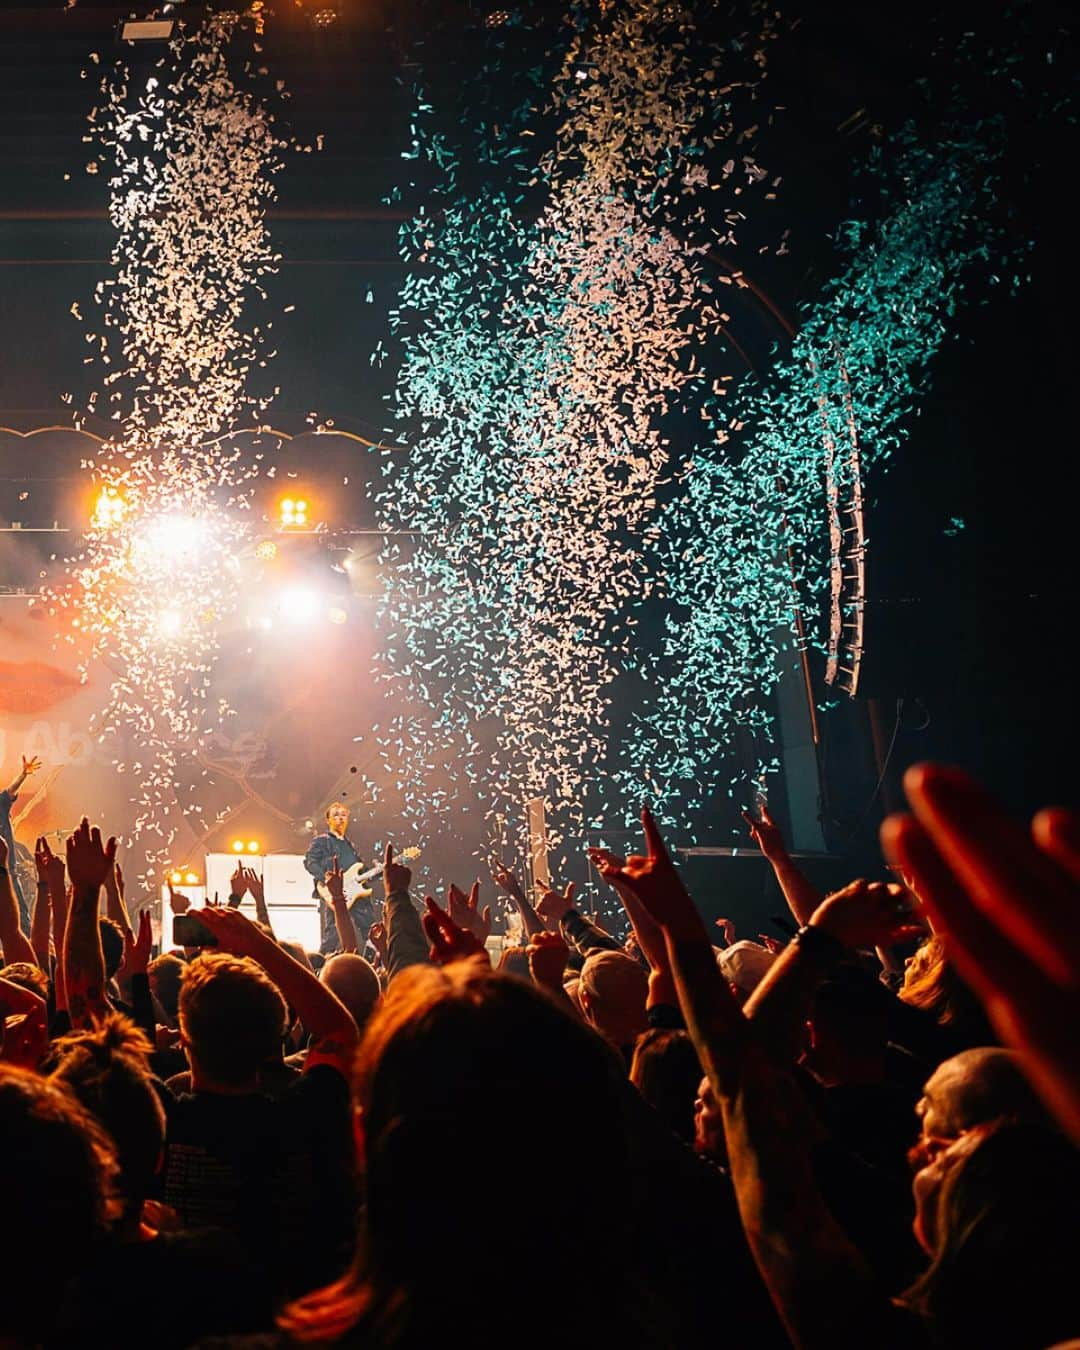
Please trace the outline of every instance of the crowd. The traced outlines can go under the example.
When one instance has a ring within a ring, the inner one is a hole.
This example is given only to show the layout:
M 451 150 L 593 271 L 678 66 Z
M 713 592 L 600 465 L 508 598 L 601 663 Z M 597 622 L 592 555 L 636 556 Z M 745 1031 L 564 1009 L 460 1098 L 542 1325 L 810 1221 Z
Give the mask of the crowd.
M 1046 1350 L 1080 1337 L 1080 1037 L 1080 821 L 1065 811 L 1043 811 L 1028 832 L 961 771 L 922 764 L 904 779 L 911 812 L 885 821 L 883 875 L 819 896 L 792 860 L 767 809 L 746 820 L 790 907 L 797 933 L 786 946 L 707 929 L 648 811 L 643 812 L 644 853 L 626 858 L 593 849 L 592 862 L 625 910 L 626 934 L 609 932 L 575 904 L 573 887 L 532 897 L 501 862 L 491 874 L 525 937 L 491 966 L 491 907 L 452 886 L 443 904 L 411 895 L 411 871 L 385 849 L 383 913 L 362 956 L 337 868 L 326 875 L 342 950 L 326 960 L 276 940 L 256 875 L 238 867 L 228 903 L 192 912 L 199 943 L 153 957 L 149 911 L 130 917 L 115 845 L 85 819 L 60 856 L 38 840 L 36 895 L 22 920 L 0 836 L 0 1198 L 4 1213 L 0 1346 L 428 1347 L 441 1344 L 681 1349 L 696 1346 Z M 254 922 L 238 908 L 246 891 L 257 901 Z

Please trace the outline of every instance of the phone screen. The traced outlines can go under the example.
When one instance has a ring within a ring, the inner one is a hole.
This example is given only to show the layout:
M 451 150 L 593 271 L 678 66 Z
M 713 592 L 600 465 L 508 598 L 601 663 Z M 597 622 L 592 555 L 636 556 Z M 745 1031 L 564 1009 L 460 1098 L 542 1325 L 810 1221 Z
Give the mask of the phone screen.
M 216 937 L 202 921 L 190 914 L 183 914 L 173 916 L 172 934 L 174 943 L 179 946 L 190 947 L 214 947 L 218 945 Z

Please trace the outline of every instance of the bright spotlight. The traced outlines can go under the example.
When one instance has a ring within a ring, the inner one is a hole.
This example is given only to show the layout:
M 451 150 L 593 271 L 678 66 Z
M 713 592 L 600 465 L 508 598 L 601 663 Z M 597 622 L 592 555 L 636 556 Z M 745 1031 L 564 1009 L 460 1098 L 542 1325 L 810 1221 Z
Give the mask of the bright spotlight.
M 166 561 L 177 561 L 190 557 L 197 552 L 207 539 L 206 521 L 193 516 L 175 515 L 165 515 L 149 520 L 141 532 L 140 543 L 143 549 Z
M 334 607 L 328 611 L 328 618 L 330 622 L 339 625 L 343 624 L 347 622 L 347 611 L 341 608 Z
M 174 885 L 182 883 L 183 878 L 182 873 L 178 870 L 172 871 L 170 880 Z
M 306 528 L 309 523 L 309 504 L 307 500 L 302 498 L 298 499 L 288 497 L 281 500 L 278 505 L 279 523 L 282 528 Z
M 186 885 L 195 885 L 199 881 L 196 873 L 190 871 L 185 874 L 184 880 Z
M 125 499 L 113 488 L 105 487 L 100 492 L 95 502 L 91 523 L 97 529 L 115 528 L 121 524 L 126 510 Z
M 311 622 L 318 614 L 321 608 L 320 598 L 315 592 L 300 588 L 294 588 L 283 592 L 279 602 L 279 612 L 282 619 L 295 624 L 303 624 Z
M 265 539 L 259 542 L 255 549 L 255 557 L 261 561 L 272 561 L 277 555 L 278 549 L 276 544 L 273 540 Z
M 164 637 L 174 637 L 179 635 L 183 626 L 183 619 L 181 614 L 174 610 L 161 611 L 158 617 L 158 631 Z
M 238 853 L 242 853 L 244 850 L 244 841 L 238 839 L 232 841 L 231 847 L 233 852 Z
M 260 845 L 258 841 L 254 840 L 249 840 L 246 846 L 248 853 L 255 854 L 260 853 Z

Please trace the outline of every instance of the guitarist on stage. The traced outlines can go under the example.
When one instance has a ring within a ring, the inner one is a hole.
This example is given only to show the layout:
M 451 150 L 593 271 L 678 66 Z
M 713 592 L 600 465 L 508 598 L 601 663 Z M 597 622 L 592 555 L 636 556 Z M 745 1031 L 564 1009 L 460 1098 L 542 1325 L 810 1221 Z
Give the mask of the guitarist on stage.
M 314 838 L 305 856 L 304 866 L 317 883 L 324 881 L 335 860 L 343 873 L 360 862 L 360 855 L 346 835 L 350 812 L 342 802 L 333 802 L 326 812 L 328 831 Z M 370 927 L 374 920 L 374 910 L 371 900 L 372 890 L 366 887 L 360 889 L 352 899 L 349 907 L 362 951 Z M 320 900 L 321 950 L 325 955 L 336 951 L 339 945 L 332 907 L 323 900 L 316 885 L 313 895 Z

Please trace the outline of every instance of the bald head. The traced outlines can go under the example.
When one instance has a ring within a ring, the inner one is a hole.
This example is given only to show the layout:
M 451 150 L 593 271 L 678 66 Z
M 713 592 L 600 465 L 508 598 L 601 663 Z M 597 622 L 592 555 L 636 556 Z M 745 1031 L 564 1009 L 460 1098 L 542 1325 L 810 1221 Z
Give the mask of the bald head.
M 973 1128 L 1003 1118 L 1028 1123 L 1045 1123 L 1046 1115 L 1023 1070 L 1023 1057 L 1015 1052 L 998 1048 L 982 1047 L 962 1052 L 943 1062 L 927 1081 L 917 1110 L 922 1118 L 924 1135 L 952 1139 Z
M 365 959 L 354 953 L 340 953 L 329 958 L 324 964 L 319 978 L 341 1001 L 354 1017 L 358 1027 L 362 1030 L 370 1016 L 380 996 L 381 990 L 378 978 L 374 969 Z

